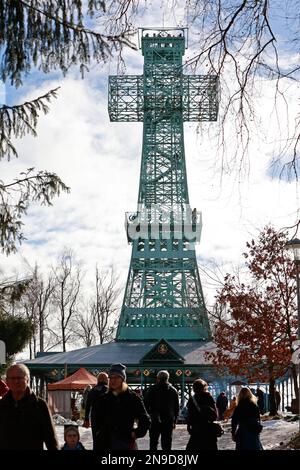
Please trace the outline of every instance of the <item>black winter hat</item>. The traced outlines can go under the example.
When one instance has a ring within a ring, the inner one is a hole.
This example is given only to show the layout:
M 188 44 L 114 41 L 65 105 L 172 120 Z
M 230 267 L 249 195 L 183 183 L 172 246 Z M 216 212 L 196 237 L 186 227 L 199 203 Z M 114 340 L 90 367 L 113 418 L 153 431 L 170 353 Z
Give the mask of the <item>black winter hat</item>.
M 123 380 L 124 381 L 126 381 L 126 366 L 122 364 L 118 363 L 119 364 L 112 364 L 109 371 L 109 376 L 114 375 L 120 376 Z

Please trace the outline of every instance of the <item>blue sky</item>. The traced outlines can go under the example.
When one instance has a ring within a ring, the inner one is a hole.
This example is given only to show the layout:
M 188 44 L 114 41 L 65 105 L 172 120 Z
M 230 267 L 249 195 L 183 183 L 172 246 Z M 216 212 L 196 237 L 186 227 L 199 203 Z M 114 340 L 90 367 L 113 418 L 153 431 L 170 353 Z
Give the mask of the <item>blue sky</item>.
M 22 278 L 26 274 L 23 259 L 33 265 L 37 261 L 45 272 L 54 263 L 64 247 L 72 247 L 77 257 L 82 263 L 86 272 L 86 283 L 92 278 L 96 262 L 102 269 L 113 264 L 121 276 L 121 281 L 125 282 L 132 249 L 127 243 L 124 227 L 125 212 L 136 210 L 142 142 L 142 123 L 110 123 L 107 110 L 107 75 L 117 73 L 116 61 L 112 60 L 104 65 L 93 65 L 83 81 L 74 69 L 64 79 L 59 73 L 43 76 L 37 72 L 30 75 L 19 90 L 7 89 L 8 102 L 20 102 L 24 99 L 32 99 L 57 86 L 61 86 L 57 100 L 52 101 L 49 114 L 40 117 L 37 129 L 38 137 L 29 136 L 16 142 L 20 158 L 1 162 L 1 179 L 8 181 L 29 167 L 56 172 L 71 189 L 71 193 L 62 195 L 53 201 L 53 206 L 49 208 L 32 205 L 25 220 L 24 233 L 27 239 L 20 248 L 18 254 L 7 257 L 0 255 L 0 264 L 7 275 L 18 270 Z M 274 82 L 265 79 L 257 84 L 254 97 L 257 120 L 249 123 L 253 132 L 245 165 L 241 170 L 233 163 L 235 151 L 235 131 L 230 120 L 225 124 L 226 151 L 224 156 L 218 146 L 216 123 L 204 124 L 199 134 L 195 123 L 185 123 L 185 146 L 191 206 L 202 211 L 203 221 L 202 238 L 197 250 L 199 263 L 203 269 L 215 262 L 221 265 L 224 272 L 241 262 L 246 241 L 255 236 L 264 225 L 271 223 L 277 228 L 293 225 L 298 218 L 299 196 L 297 185 L 277 178 L 272 179 L 269 167 L 271 159 L 279 151 L 280 143 L 285 137 L 297 114 L 297 103 L 294 96 L 300 96 L 297 84 L 286 83 L 289 112 L 280 102 L 277 116 L 273 105 Z M 153 1 L 141 20 L 139 26 L 159 25 L 174 26 L 182 21 L 181 12 L 178 8 L 176 19 L 162 12 L 159 1 Z M 127 50 L 124 55 L 127 74 L 142 74 L 143 58 L 140 51 Z M 212 303 L 214 291 L 202 273 L 205 294 Z M 188 49 L 187 57 L 194 53 Z

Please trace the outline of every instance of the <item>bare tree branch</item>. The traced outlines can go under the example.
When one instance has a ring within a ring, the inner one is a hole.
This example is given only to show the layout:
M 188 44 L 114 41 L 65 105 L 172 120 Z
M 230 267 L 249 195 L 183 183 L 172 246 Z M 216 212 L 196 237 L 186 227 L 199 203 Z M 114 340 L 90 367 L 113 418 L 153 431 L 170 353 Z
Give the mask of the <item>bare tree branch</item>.
M 279 104 L 279 99 L 287 105 L 285 89 L 280 85 L 283 78 L 293 81 L 299 81 L 299 66 L 292 62 L 289 69 L 285 60 L 279 60 L 283 55 L 282 46 L 278 44 L 277 37 L 280 33 L 277 22 L 281 23 L 281 29 L 287 30 L 289 36 L 294 35 L 293 51 L 299 54 L 299 37 L 297 25 L 299 21 L 300 4 L 298 0 L 281 4 L 267 0 L 187 0 L 186 5 L 188 16 L 191 24 L 198 28 L 199 50 L 186 64 L 196 70 L 205 68 L 206 72 L 218 75 L 221 81 L 223 103 L 221 110 L 219 123 L 220 127 L 220 146 L 225 152 L 225 125 L 229 118 L 233 119 L 236 131 L 237 151 L 230 163 L 231 168 L 238 166 L 240 173 L 247 168 L 246 157 L 250 140 L 252 136 L 251 120 L 255 120 L 254 109 L 255 82 L 261 78 L 267 78 L 273 81 L 275 85 L 275 108 Z M 298 114 L 290 140 L 283 146 L 280 158 L 288 174 L 292 173 L 297 177 L 297 168 L 299 156 L 300 124 Z M 290 162 L 285 162 L 286 155 L 290 158 Z
M 113 267 L 109 272 L 101 273 L 97 265 L 96 267 L 95 276 L 95 297 L 91 304 L 92 314 L 95 320 L 96 331 L 99 336 L 99 340 L 100 344 L 111 341 L 112 340 L 116 329 L 117 319 L 116 314 L 118 310 L 117 300 L 118 300 L 120 289 L 117 285 L 118 281 L 118 277 L 114 272 Z
M 59 317 L 61 336 L 63 350 L 65 353 L 67 342 L 75 335 L 71 328 L 72 321 L 75 319 L 78 304 L 82 278 L 80 266 L 74 259 L 74 255 L 71 249 L 65 249 L 62 255 L 58 266 L 53 269 L 55 284 L 53 295 L 54 304 L 56 305 Z
M 95 317 L 92 311 L 87 307 L 84 308 L 85 313 L 81 311 L 77 312 L 75 316 L 74 326 L 75 336 L 79 338 L 83 342 L 84 346 L 89 347 L 95 343 Z

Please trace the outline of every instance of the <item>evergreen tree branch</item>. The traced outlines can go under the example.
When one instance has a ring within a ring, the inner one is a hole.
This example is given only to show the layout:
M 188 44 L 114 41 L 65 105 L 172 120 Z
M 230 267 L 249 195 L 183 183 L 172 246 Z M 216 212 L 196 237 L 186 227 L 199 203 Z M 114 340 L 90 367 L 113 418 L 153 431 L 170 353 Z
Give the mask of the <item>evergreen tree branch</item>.
M 26 291 L 32 280 L 31 278 L 25 278 L 23 279 L 18 279 L 14 280 L 10 279 L 0 279 L 0 313 L 9 315 L 11 313 L 12 307 L 16 301 L 19 301 L 22 296 Z
M 40 111 L 41 113 L 47 114 L 49 110 L 47 103 L 51 102 L 51 98 L 56 98 L 58 87 L 31 101 L 24 102 L 22 105 L 10 106 L 4 105 L 0 107 L 0 161 L 5 155 L 9 161 L 11 156 L 19 157 L 16 149 L 12 142 L 12 137 L 21 138 L 27 134 L 30 134 L 36 137 L 36 127 Z
M 22 242 L 25 238 L 22 232 L 22 217 L 27 213 L 30 202 L 37 202 L 43 205 L 52 206 L 52 200 L 55 196 L 59 196 L 61 192 L 69 192 L 70 190 L 56 174 L 45 171 L 40 171 L 32 175 L 34 168 L 29 168 L 26 173 L 21 173 L 21 177 L 11 183 L 5 184 L 0 180 L 0 251 L 8 255 L 17 251 L 17 244 Z
M 90 22 L 96 12 L 106 12 L 106 1 L 98 2 L 94 0 L 90 0 L 87 5 L 81 0 L 0 0 L 0 52 L 3 47 L 2 58 L 0 65 L 0 75 L 4 83 L 7 79 L 16 86 L 22 85 L 23 76 L 27 75 L 33 67 L 39 67 L 45 74 L 59 68 L 65 75 L 71 65 L 78 65 L 83 76 L 93 58 L 97 62 L 103 62 L 111 56 L 113 51 L 122 50 L 124 45 L 134 49 L 138 48 L 131 42 L 130 37 L 134 32 L 125 20 L 125 26 L 119 21 L 119 32 L 114 34 L 103 34 L 86 27 L 84 23 L 90 16 Z M 136 4 L 135 0 L 118 0 L 110 4 L 110 9 L 118 10 L 119 4 Z M 116 28 L 115 22 L 112 14 L 109 22 L 112 31 Z M 121 10 L 121 15 L 127 15 L 127 9 Z
M 110 41 L 113 43 L 123 43 L 132 48 L 136 50 L 137 48 L 135 44 L 131 43 L 128 37 L 126 37 L 122 31 L 120 34 L 113 35 L 101 34 L 83 26 L 81 23 L 76 24 L 72 24 L 71 22 L 64 20 L 58 16 L 54 17 L 46 11 L 41 9 L 36 6 L 29 4 L 23 0 L 18 0 L 23 4 L 25 8 L 34 10 L 44 16 L 49 20 L 55 22 L 56 24 L 68 29 L 72 30 L 76 33 L 83 33 L 88 35 L 92 37 L 97 41 L 105 43 L 105 41 Z M 127 0 L 127 5 L 121 8 L 120 13 L 116 19 L 117 20 L 121 20 L 122 17 L 127 15 L 126 14 L 132 0 Z M 105 45 L 109 48 L 108 44 Z

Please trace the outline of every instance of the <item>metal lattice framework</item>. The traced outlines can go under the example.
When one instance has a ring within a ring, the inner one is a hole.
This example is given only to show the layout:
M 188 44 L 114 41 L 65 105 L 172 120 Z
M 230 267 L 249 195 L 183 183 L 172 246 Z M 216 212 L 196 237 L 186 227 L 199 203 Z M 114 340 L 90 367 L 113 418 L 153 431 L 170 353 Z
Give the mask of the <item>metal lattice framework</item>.
M 189 203 L 184 148 L 183 121 L 216 121 L 218 109 L 218 81 L 216 76 L 183 76 L 182 71 L 182 58 L 185 48 L 184 29 L 150 30 L 142 29 L 142 52 L 145 59 L 143 76 L 110 76 L 109 81 L 109 113 L 111 121 L 143 121 L 143 147 L 137 212 L 125 214 L 128 241 L 133 244 L 131 261 L 117 336 L 117 340 L 150 340 L 163 338 L 167 339 L 189 340 L 210 339 L 210 332 L 196 260 L 195 243 L 200 241 L 201 223 L 201 213 L 191 209 Z

